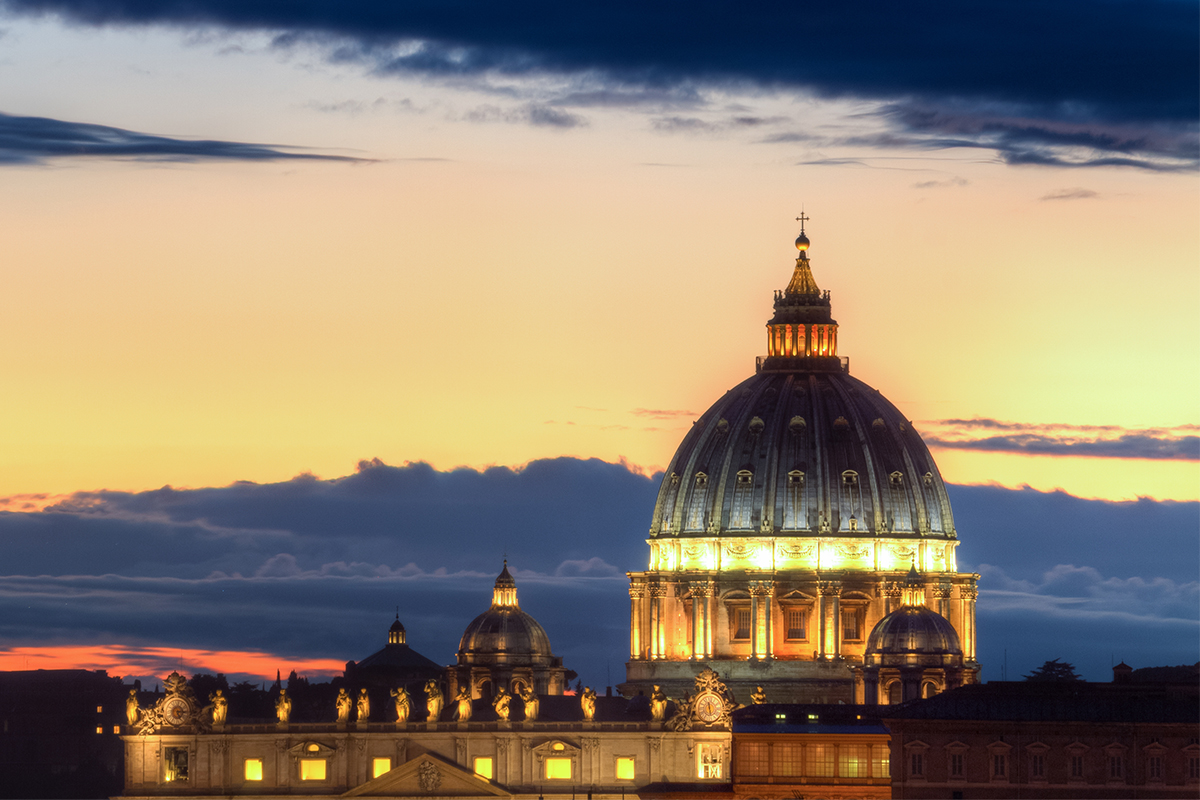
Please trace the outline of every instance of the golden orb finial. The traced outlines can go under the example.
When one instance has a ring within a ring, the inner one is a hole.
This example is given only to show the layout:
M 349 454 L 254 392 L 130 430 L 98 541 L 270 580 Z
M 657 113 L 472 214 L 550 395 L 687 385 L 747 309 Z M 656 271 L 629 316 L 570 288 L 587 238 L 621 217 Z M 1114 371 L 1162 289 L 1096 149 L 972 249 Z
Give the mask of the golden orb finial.
M 801 230 L 800 234 L 795 241 L 796 248 L 803 253 L 809 248 L 810 242 L 804 231 L 804 223 L 809 219 L 802 210 L 801 215 L 795 219 L 801 222 Z

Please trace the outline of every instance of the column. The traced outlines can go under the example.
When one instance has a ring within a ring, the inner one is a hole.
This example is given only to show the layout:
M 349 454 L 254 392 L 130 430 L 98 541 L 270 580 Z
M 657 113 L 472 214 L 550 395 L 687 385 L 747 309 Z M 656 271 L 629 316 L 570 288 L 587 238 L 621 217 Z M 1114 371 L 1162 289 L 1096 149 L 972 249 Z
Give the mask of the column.
M 938 614 L 949 620 L 950 616 L 949 601 L 952 587 L 948 584 L 939 584 L 931 588 L 932 594 L 935 599 L 936 610 Z
M 976 656 L 975 613 L 978 590 L 974 586 L 965 587 L 961 590 L 965 600 L 965 611 L 963 618 L 964 637 L 963 638 L 964 660 L 975 662 Z
M 752 657 L 756 659 L 769 658 L 773 655 L 771 645 L 771 599 L 773 592 L 773 583 L 769 581 L 752 581 L 750 585 L 751 603 Z
M 642 648 L 642 635 L 641 624 L 645 593 L 644 585 L 631 583 L 629 591 L 631 600 L 630 635 L 630 656 L 633 661 L 643 657 Z
M 840 595 L 842 588 L 840 581 L 818 581 L 817 586 L 820 603 L 820 626 L 819 635 L 820 643 L 819 656 L 824 657 L 840 658 L 841 627 L 840 622 Z M 831 623 L 834 630 L 828 630 Z
M 826 613 L 826 598 L 824 593 L 821 589 L 822 583 L 818 583 L 818 612 L 817 616 L 818 630 L 818 642 L 817 657 L 824 660 L 826 653 L 826 630 L 827 626 Z
M 651 651 L 650 655 L 652 659 L 660 659 L 664 657 L 665 642 L 663 612 L 663 599 L 666 594 L 666 587 L 659 584 L 650 586 L 651 605 L 650 609 L 651 619 Z

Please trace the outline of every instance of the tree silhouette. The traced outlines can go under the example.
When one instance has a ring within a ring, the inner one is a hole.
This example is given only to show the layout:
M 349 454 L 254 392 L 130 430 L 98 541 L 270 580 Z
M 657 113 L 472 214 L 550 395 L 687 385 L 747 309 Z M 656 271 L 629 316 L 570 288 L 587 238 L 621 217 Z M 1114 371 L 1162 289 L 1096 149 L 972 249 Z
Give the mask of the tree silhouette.
M 1060 662 L 1057 658 L 1045 662 L 1042 666 L 1023 676 L 1026 681 L 1041 682 L 1055 682 L 1078 681 L 1082 679 L 1076 673 L 1073 665 L 1067 662 Z

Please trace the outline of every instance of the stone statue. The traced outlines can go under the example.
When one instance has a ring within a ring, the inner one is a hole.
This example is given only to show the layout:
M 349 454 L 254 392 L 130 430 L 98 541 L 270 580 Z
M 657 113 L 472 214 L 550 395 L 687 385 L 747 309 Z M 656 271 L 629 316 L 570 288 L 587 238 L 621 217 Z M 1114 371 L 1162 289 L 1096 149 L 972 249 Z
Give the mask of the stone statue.
M 132 688 L 129 691 L 129 696 L 126 701 L 126 713 L 127 723 L 130 727 L 137 725 L 140 715 L 140 711 L 137 698 L 137 690 Z
M 411 703 L 409 695 L 407 691 L 403 686 L 395 689 L 391 690 L 390 694 L 394 699 L 397 718 L 397 722 L 406 723 L 410 714 L 411 707 Z
M 428 722 L 436 722 L 439 718 L 443 707 L 444 701 L 440 688 L 436 679 L 430 679 L 425 686 L 425 692 L 427 699 Z
M 470 690 L 465 686 L 459 688 L 458 692 L 454 699 L 457 704 L 457 720 L 461 722 L 469 721 L 472 714 L 472 700 Z
M 499 720 L 503 721 L 507 721 L 509 717 L 512 694 L 501 686 L 497 691 L 492 702 L 493 707 L 497 714 Z
M 345 688 L 340 688 L 336 700 L 336 706 L 337 716 L 336 721 L 340 724 L 348 723 L 353 703 Z
M 596 692 L 590 687 L 584 687 L 581 697 L 581 706 L 585 720 L 590 721 L 594 720 L 596 708 Z
M 281 689 L 275 705 L 275 709 L 278 721 L 282 723 L 288 723 L 292 706 L 292 702 L 287 695 L 287 689 Z
M 524 704 L 525 721 L 536 721 L 540 708 L 540 702 L 538 697 L 530 686 L 522 684 L 519 690 L 519 695 Z
M 755 692 L 751 694 L 751 700 L 753 705 L 760 705 L 766 702 L 766 696 L 762 686 L 757 686 Z
M 367 690 L 365 687 L 360 689 L 359 695 L 357 699 L 357 719 L 361 722 L 368 722 L 370 715 L 370 701 Z
M 212 705 L 212 718 L 213 724 L 219 726 L 224 725 L 227 717 L 228 706 L 228 702 L 221 689 L 217 689 L 214 693 L 209 695 L 209 700 Z
M 665 719 L 668 701 L 668 697 L 664 693 L 659 685 L 654 685 L 653 690 L 650 696 L 650 703 L 653 721 L 662 721 Z

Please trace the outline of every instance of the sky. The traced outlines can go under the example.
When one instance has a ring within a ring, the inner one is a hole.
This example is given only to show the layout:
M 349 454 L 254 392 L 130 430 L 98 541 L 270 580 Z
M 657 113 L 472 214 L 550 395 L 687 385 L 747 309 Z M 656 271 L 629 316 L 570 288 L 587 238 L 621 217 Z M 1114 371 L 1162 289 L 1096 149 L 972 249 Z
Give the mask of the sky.
M 1200 182 L 1200 10 L 1186 2 L 772 3 L 334 2 L 0 0 L 0 370 L 0 535 L 7 555 L 0 576 L 0 668 L 83 666 L 152 679 L 174 668 L 273 677 L 272 664 L 325 675 L 376 650 L 398 604 L 418 651 L 449 664 L 461 629 L 485 606 L 504 552 L 517 572 L 522 601 L 546 626 L 557 652 L 594 684 L 620 681 L 628 621 L 624 572 L 643 568 L 656 479 L 694 418 L 755 368 L 774 291 L 787 285 L 800 211 L 807 215 L 815 280 L 832 294 L 841 356 L 915 422 L 952 489 L 962 568 L 981 572 L 980 641 L 985 678 L 998 680 L 1060 657 L 1103 680 L 1114 657 L 1138 667 L 1200 659 Z M 591 634 L 579 634 L 578 614 L 594 617 Z

